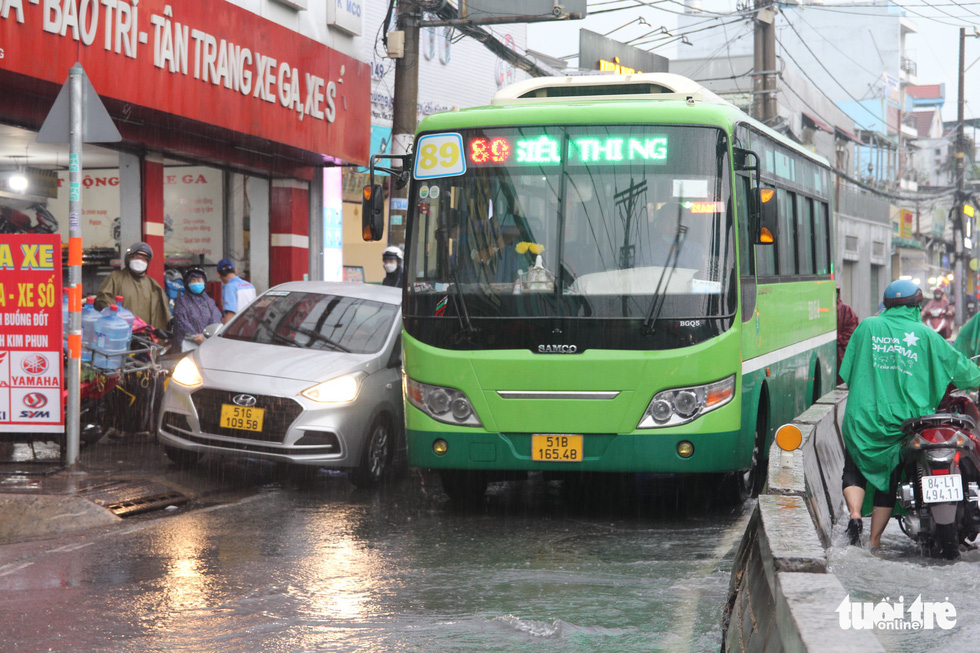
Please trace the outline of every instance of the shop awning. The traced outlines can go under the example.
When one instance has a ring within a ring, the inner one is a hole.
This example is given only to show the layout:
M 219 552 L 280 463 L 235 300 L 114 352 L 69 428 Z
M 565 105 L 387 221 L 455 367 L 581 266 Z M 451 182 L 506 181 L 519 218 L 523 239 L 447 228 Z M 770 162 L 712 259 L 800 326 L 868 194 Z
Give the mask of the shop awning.
M 816 128 L 831 134 L 834 134 L 834 129 L 825 122 L 821 120 L 813 114 L 803 112 L 802 116 Z
M 850 131 L 846 129 L 836 126 L 835 129 L 835 135 L 839 138 L 850 140 L 858 144 L 864 144 L 862 140 L 856 135 Z

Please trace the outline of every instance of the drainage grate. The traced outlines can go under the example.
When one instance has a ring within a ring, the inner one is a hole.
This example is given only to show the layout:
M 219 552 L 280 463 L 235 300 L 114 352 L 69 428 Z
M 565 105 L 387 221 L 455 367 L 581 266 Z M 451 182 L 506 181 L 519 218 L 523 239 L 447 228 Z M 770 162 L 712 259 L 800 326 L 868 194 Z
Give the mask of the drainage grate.
M 112 483 L 91 488 L 79 493 L 79 495 L 111 511 L 118 516 L 126 517 L 188 502 L 188 497 L 162 484 L 152 481 L 118 481 Z

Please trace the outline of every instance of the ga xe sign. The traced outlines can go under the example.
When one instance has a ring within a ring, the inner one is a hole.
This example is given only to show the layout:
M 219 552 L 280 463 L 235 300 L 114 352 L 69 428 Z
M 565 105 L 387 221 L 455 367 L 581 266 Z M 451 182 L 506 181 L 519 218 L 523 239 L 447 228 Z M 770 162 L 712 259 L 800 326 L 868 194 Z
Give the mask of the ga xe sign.
M 63 366 L 62 342 L 61 243 L 59 234 L 32 235 L 2 234 L 0 238 L 0 432 L 63 432 L 62 374 Z
M 223 0 L 192 1 L 140 0 L 0 0 L 0 69 L 63 85 L 70 67 L 78 60 L 101 96 L 210 124 L 313 152 L 327 154 L 352 162 L 367 163 L 370 143 L 370 125 L 364 122 L 370 111 L 370 66 Z

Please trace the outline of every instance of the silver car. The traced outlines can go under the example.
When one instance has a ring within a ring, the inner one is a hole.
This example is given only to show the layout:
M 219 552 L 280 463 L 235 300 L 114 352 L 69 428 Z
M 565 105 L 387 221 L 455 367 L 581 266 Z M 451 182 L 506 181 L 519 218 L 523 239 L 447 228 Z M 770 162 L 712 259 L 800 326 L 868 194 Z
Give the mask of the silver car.
M 168 457 L 180 465 L 194 464 L 206 453 L 241 455 L 304 465 L 348 469 L 351 481 L 358 487 L 376 486 L 390 470 L 395 448 L 403 443 L 403 408 L 401 392 L 401 289 L 373 285 L 309 281 L 281 284 L 262 294 L 196 350 L 179 361 L 170 379 L 160 413 L 158 436 Z

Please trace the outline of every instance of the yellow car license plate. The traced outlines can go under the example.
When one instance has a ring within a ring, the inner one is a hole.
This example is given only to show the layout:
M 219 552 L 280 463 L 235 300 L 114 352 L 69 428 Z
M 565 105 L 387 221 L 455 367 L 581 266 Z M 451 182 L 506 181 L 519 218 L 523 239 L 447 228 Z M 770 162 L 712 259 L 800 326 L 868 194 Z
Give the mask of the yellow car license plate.
M 547 435 L 539 434 L 532 434 L 532 460 L 550 462 L 583 462 L 583 435 L 557 434 Z
M 262 429 L 265 409 L 253 407 L 243 407 L 235 405 L 226 404 L 222 404 L 220 419 L 220 427 L 252 431 L 261 431 Z

